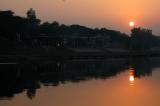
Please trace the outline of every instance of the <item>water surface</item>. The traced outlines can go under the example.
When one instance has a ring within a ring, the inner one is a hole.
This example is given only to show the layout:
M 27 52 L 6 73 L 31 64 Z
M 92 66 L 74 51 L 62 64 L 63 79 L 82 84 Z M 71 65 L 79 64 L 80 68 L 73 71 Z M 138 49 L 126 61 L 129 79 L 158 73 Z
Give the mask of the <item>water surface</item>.
M 0 106 L 120 106 L 160 106 L 159 97 L 160 99 L 160 83 L 159 85 L 160 77 L 160 59 L 142 58 L 144 59 L 118 59 L 96 60 L 71 60 L 39 62 L 30 62 L 14 64 L 0 64 L 1 81 L 0 98 Z

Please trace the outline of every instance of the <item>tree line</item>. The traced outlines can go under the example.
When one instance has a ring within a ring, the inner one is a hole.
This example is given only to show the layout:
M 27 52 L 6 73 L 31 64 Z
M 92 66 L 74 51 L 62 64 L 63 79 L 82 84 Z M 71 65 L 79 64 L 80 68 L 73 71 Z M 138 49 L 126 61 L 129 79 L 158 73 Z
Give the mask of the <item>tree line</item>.
M 53 41 L 50 42 L 56 42 L 57 37 L 58 38 L 63 39 L 60 41 L 67 40 L 71 45 L 70 41 L 77 41 L 79 40 L 83 47 L 86 42 L 86 44 L 90 41 L 87 39 L 93 40 L 90 38 L 95 38 L 94 41 L 95 42 L 91 45 L 97 45 L 103 41 L 103 44 L 100 45 L 108 45 L 103 47 L 106 48 L 121 48 L 126 49 L 139 50 L 148 49 L 154 47 L 159 47 L 160 45 L 160 38 L 156 36 L 153 35 L 151 30 L 142 28 L 133 28 L 131 31 L 131 36 L 128 35 L 119 31 L 107 29 L 105 28 L 96 28 L 94 29 L 79 25 L 68 25 L 60 24 L 56 21 L 51 22 L 43 22 L 42 24 L 41 20 L 36 17 L 36 13 L 32 8 L 27 11 L 26 16 L 27 17 L 22 17 L 14 15 L 14 12 L 10 10 L 6 11 L 0 11 L 0 47 L 3 48 L 20 47 L 24 46 L 27 47 L 31 47 L 36 43 L 37 46 L 45 42 L 48 42 L 52 37 Z M 96 39 L 101 38 L 100 41 Z M 41 37 L 41 41 L 37 41 L 40 39 Z M 72 43 L 73 46 L 76 43 Z M 87 40 L 82 40 L 85 38 Z M 47 44 L 50 45 L 50 43 Z

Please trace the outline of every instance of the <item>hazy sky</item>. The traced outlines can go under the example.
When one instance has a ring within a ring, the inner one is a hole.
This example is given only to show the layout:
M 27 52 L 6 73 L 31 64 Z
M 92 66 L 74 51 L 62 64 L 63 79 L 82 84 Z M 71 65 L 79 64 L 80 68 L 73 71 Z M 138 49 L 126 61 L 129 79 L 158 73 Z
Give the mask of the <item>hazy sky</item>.
M 160 35 L 160 4 L 160 0 L 0 0 L 0 10 L 13 10 L 17 16 L 18 15 L 25 16 L 28 9 L 32 7 L 36 10 L 37 16 L 39 18 L 43 21 L 59 21 L 60 23 L 69 25 L 72 24 L 78 24 L 87 26 L 95 28 L 96 27 L 105 27 L 111 29 L 119 30 L 123 32 L 129 32 L 130 28 L 128 25 L 129 20 L 130 21 L 135 21 L 136 25 L 137 26 L 141 26 L 147 28 L 151 28 L 155 34 L 159 34 Z

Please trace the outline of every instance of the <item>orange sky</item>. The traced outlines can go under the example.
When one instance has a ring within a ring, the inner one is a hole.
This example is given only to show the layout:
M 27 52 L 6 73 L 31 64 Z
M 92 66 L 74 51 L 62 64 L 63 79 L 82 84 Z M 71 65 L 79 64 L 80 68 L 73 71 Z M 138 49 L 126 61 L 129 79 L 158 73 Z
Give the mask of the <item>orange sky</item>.
M 9 9 L 13 10 L 16 14 L 17 15 L 25 16 L 26 10 L 27 10 L 31 7 L 32 7 L 36 10 L 38 18 L 42 19 L 44 21 L 59 21 L 60 23 L 69 24 L 78 24 L 87 26 L 95 28 L 96 27 L 104 27 L 117 30 L 128 33 L 130 29 L 128 25 L 129 20 L 130 21 L 135 21 L 136 25 L 136 26 L 140 26 L 148 28 L 151 28 L 155 34 L 159 34 L 160 36 L 160 29 L 159 31 L 160 25 L 160 13 L 159 15 L 160 7 L 160 0 L 0 0 L 0 10 L 4 10 Z

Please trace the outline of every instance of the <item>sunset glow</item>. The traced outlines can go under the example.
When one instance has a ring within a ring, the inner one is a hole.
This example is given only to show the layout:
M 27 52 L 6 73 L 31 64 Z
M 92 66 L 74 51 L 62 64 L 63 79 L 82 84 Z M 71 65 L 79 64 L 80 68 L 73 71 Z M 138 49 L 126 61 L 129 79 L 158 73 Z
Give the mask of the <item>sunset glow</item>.
M 0 0 L 0 81 L 1 85 L 0 92 L 0 106 L 160 106 L 160 23 L 160 0 Z
M 106 0 L 54 0 L 34 0 L 36 1 L 30 0 L 25 1 L 23 0 L 15 0 L 17 1 L 9 0 L 1 0 L 0 3 L 0 9 L 3 10 L 11 10 L 15 11 L 15 14 L 19 15 L 24 16 L 27 10 L 32 7 L 36 10 L 37 16 L 39 18 L 43 21 L 47 21 L 51 22 L 56 20 L 62 24 L 79 24 L 95 28 L 96 27 L 105 27 L 109 29 L 114 29 L 119 30 L 123 32 L 130 32 L 130 30 L 128 27 L 128 22 L 132 19 L 136 20 L 136 24 L 138 21 L 138 26 L 144 27 L 146 26 L 151 28 L 156 33 L 160 33 L 159 29 L 160 25 L 159 22 L 160 14 L 157 14 L 160 10 L 159 6 L 160 2 L 159 0 Z

